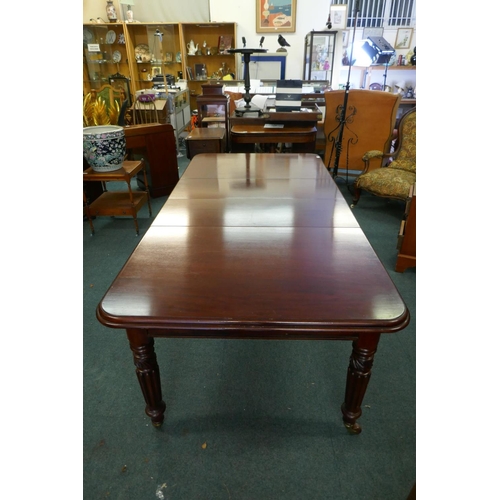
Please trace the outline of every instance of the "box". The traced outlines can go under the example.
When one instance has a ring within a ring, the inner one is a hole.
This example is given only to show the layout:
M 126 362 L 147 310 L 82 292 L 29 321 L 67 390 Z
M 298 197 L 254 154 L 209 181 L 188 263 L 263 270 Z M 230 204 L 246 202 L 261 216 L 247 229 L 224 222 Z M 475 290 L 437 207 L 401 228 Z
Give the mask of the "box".
M 302 99 L 302 80 L 277 80 L 275 105 L 277 112 L 288 111 L 300 111 Z

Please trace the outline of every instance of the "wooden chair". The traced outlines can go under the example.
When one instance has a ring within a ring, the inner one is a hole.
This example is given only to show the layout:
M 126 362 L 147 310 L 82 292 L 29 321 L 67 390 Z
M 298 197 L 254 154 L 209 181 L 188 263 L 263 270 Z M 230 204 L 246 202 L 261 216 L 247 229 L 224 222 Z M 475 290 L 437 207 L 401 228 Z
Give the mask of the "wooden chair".
M 354 192 L 353 207 L 359 201 L 361 190 L 365 190 L 377 196 L 403 200 L 407 200 L 410 187 L 416 183 L 416 108 L 412 108 L 401 117 L 398 127 L 398 145 L 394 152 L 385 153 L 379 150 L 373 150 L 366 152 L 363 156 L 365 168 L 354 184 Z M 380 163 L 385 159 L 393 160 L 386 166 L 381 168 Z
M 143 95 L 136 99 L 132 107 L 132 123 L 135 125 L 141 124 L 145 124 L 160 123 L 158 110 L 155 103 L 155 99 L 151 96 L 146 94 L 147 95 Z
M 355 89 L 349 91 L 341 154 L 340 153 L 338 169 L 352 171 L 357 175 L 365 168 L 363 156 L 367 150 L 380 150 L 385 153 L 390 151 L 398 108 L 401 98 L 400 94 L 369 90 Z M 339 132 L 341 112 L 344 102 L 344 90 L 334 90 L 324 92 L 325 102 L 324 133 L 325 137 L 325 153 L 324 162 L 328 169 L 334 168 L 336 153 L 336 140 Z M 378 166 L 382 164 L 381 158 Z
M 98 125 L 117 125 L 120 114 L 124 106 L 125 96 L 123 92 L 118 91 L 110 85 L 106 84 L 97 89 L 92 89 L 88 94 L 84 96 L 83 109 L 83 123 L 84 127 Z

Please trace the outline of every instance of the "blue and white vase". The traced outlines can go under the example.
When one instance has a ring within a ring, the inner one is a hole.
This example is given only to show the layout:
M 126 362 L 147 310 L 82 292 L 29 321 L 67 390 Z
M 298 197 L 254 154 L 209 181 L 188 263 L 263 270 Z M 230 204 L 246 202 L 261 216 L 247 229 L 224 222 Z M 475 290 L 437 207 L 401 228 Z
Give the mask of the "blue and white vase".
M 94 171 L 101 172 L 110 172 L 122 168 L 126 152 L 126 144 L 124 130 L 122 126 L 108 125 L 94 126 L 83 128 L 83 153 L 85 158 Z

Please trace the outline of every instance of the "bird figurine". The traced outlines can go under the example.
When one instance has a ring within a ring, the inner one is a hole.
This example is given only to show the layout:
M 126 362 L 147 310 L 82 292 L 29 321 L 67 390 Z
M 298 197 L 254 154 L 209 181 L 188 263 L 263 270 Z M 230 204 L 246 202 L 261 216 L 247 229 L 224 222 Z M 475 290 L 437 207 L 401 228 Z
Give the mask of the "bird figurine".
M 278 42 L 281 48 L 277 49 L 277 52 L 284 52 L 288 51 L 283 47 L 289 46 L 291 46 L 281 34 L 278 37 Z
M 246 46 L 246 38 L 244 37 L 242 37 L 243 48 L 247 47 Z
M 260 40 L 260 42 L 259 47 L 262 48 L 263 46 L 263 41 L 264 43 L 265 38 L 263 35 Z

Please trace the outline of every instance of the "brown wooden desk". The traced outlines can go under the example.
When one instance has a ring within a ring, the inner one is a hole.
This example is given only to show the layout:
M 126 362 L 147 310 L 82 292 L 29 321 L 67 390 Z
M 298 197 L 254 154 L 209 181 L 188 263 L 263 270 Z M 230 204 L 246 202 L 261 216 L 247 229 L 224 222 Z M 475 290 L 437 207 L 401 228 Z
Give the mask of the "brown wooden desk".
M 238 117 L 234 112 L 230 118 L 230 146 L 232 152 L 251 152 L 251 145 L 257 143 L 261 144 L 292 143 L 292 153 L 311 153 L 315 152 L 316 129 L 318 121 L 322 121 L 322 114 L 317 105 L 313 103 L 303 103 L 304 109 L 298 112 L 283 112 L 272 109 L 265 111 L 260 115 L 253 117 L 251 112 Z M 283 125 L 283 129 L 263 129 L 266 124 L 276 124 Z
M 152 197 L 168 196 L 171 192 L 179 180 L 176 144 L 175 137 L 172 125 L 168 124 L 146 124 L 132 125 L 124 127 L 127 150 L 132 150 L 133 153 L 140 153 L 144 152 L 145 157 L 148 161 L 150 178 L 149 188 Z
M 274 152 L 274 146 L 279 143 L 292 143 L 292 151 L 297 152 L 313 153 L 315 151 L 316 133 L 316 126 L 306 126 L 286 125 L 282 128 L 267 128 L 263 125 L 251 125 L 234 125 L 231 129 L 230 137 L 233 153 L 239 151 L 239 145 L 244 144 L 269 144 L 273 147 L 271 152 Z
M 362 431 L 357 421 L 370 376 L 374 357 L 381 334 L 399 331 L 409 323 L 409 312 L 393 283 L 356 221 L 348 205 L 318 156 L 311 154 L 200 154 L 193 159 L 166 203 L 98 306 L 97 317 L 101 323 L 111 328 L 126 329 L 133 355 L 138 378 L 146 403 L 146 412 L 156 427 L 162 424 L 165 410 L 154 346 L 154 337 L 249 339 L 352 340 L 353 348 L 347 371 L 345 398 L 341 408 L 345 425 L 353 434 Z

